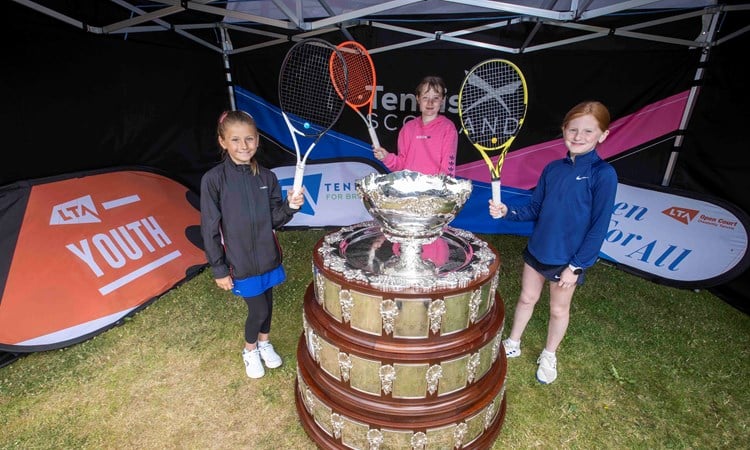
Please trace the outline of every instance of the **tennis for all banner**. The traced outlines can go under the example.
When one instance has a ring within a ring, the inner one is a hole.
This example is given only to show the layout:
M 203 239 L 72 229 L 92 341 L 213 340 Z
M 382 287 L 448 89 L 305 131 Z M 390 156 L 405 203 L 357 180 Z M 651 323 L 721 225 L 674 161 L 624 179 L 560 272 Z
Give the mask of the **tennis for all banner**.
M 747 269 L 750 264 L 750 256 L 747 251 L 749 218 L 747 214 L 733 205 L 708 196 L 669 189 L 630 185 L 621 182 L 618 186 L 617 196 L 607 236 L 601 250 L 601 257 L 646 278 L 676 287 L 693 288 L 707 288 L 728 282 Z

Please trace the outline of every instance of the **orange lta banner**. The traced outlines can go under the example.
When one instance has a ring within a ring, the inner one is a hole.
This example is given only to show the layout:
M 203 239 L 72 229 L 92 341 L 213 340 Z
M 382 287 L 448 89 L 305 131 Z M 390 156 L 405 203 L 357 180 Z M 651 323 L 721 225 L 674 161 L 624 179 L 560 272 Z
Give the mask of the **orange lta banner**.
M 206 265 L 198 232 L 200 217 L 193 199 L 198 197 L 179 183 L 160 174 L 139 170 L 109 172 L 39 183 L 32 182 L 18 188 L 0 191 L 0 196 L 14 196 L 18 201 L 6 198 L 0 204 L 11 205 L 2 215 L 2 229 L 15 240 L 14 245 L 3 245 L 0 257 L 5 259 L 0 307 L 0 350 L 19 352 L 46 350 L 70 345 L 99 333 L 192 275 Z

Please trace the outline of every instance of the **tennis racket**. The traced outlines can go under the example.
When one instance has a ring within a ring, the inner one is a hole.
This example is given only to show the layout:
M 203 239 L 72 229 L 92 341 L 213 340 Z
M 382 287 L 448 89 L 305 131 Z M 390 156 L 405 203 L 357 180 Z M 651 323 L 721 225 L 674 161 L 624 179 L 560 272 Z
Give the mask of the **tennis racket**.
M 281 112 L 292 138 L 296 155 L 296 166 L 293 187 L 295 193 L 301 190 L 305 166 L 309 154 L 329 129 L 336 123 L 344 108 L 345 103 L 334 86 L 330 69 L 332 64 L 341 66 L 343 80 L 346 80 L 346 63 L 337 48 L 323 39 L 309 38 L 300 41 L 290 48 L 283 61 L 278 80 L 278 94 Z M 304 154 L 301 154 L 299 136 L 312 140 Z M 343 89 L 346 95 L 346 84 Z
M 365 47 L 354 41 L 345 41 L 337 46 L 346 63 L 344 68 L 339 63 L 331 64 L 331 74 L 336 90 L 340 96 L 362 119 L 366 125 L 374 148 L 380 145 L 372 120 L 372 112 L 376 86 L 376 75 L 373 62 Z M 366 116 L 360 109 L 367 105 L 367 112 Z
M 458 107 L 462 130 L 474 147 L 480 152 L 490 171 L 493 201 L 499 203 L 501 199 L 500 192 L 500 173 L 508 149 L 518 134 L 525 119 L 528 98 L 526 81 L 520 69 L 509 61 L 501 59 L 490 59 L 477 64 L 467 73 L 460 89 Z M 495 151 L 501 151 L 495 165 L 488 153 Z

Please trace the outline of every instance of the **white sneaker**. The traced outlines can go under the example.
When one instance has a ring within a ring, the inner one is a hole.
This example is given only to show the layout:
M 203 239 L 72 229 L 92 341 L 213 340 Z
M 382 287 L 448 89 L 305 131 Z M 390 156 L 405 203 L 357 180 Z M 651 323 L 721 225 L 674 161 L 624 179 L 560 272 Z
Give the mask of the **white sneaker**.
M 538 381 L 543 384 L 550 384 L 557 378 L 556 359 L 556 355 L 543 350 L 537 361 L 539 365 L 536 375 Z
M 282 366 L 282 360 L 280 356 L 275 352 L 272 344 L 268 341 L 258 341 L 257 345 L 260 353 L 260 356 L 265 364 L 267 368 L 276 368 Z
M 242 355 L 243 359 L 246 369 L 246 373 L 248 377 L 256 379 L 264 376 L 265 372 L 263 365 L 261 362 L 260 352 L 258 348 L 251 350 L 243 349 Z
M 519 357 L 521 354 L 520 341 L 513 341 L 509 338 L 503 340 L 503 345 L 505 349 L 506 357 L 511 358 Z

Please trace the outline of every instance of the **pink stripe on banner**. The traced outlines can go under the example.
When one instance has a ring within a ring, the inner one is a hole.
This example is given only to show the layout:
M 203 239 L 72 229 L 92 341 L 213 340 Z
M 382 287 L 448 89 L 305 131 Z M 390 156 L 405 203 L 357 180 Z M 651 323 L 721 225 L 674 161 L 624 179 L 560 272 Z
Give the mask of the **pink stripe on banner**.
M 635 113 L 615 121 L 610 126 L 610 134 L 607 140 L 597 148 L 601 158 L 607 159 L 632 149 L 638 146 L 673 132 L 678 129 L 689 95 L 689 91 L 685 91 L 649 105 Z M 550 161 L 564 157 L 566 150 L 561 138 L 510 152 L 507 155 L 501 172 L 503 185 L 523 189 L 529 189 L 535 186 L 543 168 Z M 483 159 L 457 166 L 456 176 L 483 182 L 490 182 L 489 170 Z M 498 155 L 493 155 L 493 163 L 497 162 Z

